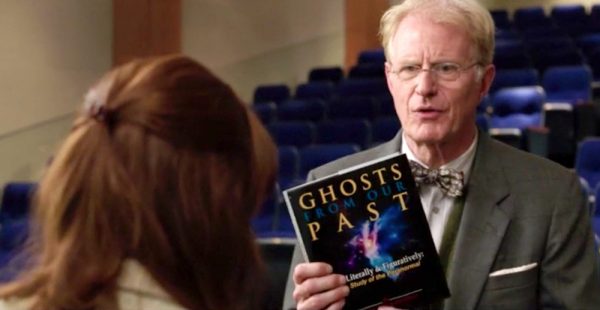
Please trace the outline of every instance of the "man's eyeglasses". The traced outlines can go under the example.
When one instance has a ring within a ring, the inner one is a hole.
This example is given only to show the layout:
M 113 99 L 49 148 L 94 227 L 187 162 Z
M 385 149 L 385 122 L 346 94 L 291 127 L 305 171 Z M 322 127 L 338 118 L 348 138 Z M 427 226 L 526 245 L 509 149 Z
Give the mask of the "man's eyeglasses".
M 461 72 L 465 71 L 480 64 L 476 62 L 470 65 L 464 66 L 454 63 L 448 62 L 443 63 L 438 63 L 431 65 L 430 69 L 425 69 L 420 65 L 407 65 L 403 66 L 397 70 L 390 72 L 397 75 L 400 79 L 405 81 L 414 79 L 416 77 L 423 71 L 427 71 L 434 75 L 438 78 L 445 81 L 454 81 L 458 79 Z

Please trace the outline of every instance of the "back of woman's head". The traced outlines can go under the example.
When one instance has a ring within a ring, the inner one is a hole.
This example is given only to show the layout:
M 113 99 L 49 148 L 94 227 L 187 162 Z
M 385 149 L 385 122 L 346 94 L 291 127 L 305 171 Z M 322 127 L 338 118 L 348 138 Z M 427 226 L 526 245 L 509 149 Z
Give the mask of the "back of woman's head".
M 133 258 L 142 264 L 154 278 L 176 301 L 189 308 L 218 309 L 252 308 L 256 302 L 247 296 L 258 296 L 255 283 L 260 271 L 260 263 L 248 221 L 259 203 L 271 189 L 276 168 L 275 149 L 265 130 L 229 87 L 196 62 L 183 56 L 168 56 L 147 60 L 135 61 L 112 70 L 89 91 L 81 113 L 68 137 L 56 155 L 38 189 L 37 204 L 37 233 L 33 233 L 35 268 L 8 292 L 34 296 L 39 308 L 75 309 L 97 307 L 114 301 L 115 282 L 124 259 Z

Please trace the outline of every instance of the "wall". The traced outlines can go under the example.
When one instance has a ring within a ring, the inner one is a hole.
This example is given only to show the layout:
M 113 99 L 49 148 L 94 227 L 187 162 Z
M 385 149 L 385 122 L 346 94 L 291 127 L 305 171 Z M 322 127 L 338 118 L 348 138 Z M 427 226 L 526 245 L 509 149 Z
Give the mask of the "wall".
M 71 120 L 70 116 L 79 104 L 84 93 L 91 83 L 111 66 L 111 1 L 101 0 L 2 0 L 0 4 L 0 39 L 2 43 L 0 51 L 0 116 L 0 182 L 7 180 L 25 180 L 35 178 L 58 142 L 66 132 Z
M 208 66 L 219 76 L 228 81 L 244 100 L 249 101 L 256 86 L 260 84 L 273 83 L 285 83 L 292 86 L 306 81 L 309 69 L 318 66 L 342 66 L 344 47 L 343 32 L 344 0 L 305 0 L 301 1 L 291 0 L 183 0 L 182 35 L 182 51 Z

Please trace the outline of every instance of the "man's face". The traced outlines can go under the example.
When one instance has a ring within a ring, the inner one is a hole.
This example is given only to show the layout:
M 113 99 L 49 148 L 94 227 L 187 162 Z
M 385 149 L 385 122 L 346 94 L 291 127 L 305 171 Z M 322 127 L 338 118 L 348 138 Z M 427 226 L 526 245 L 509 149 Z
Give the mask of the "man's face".
M 475 119 L 476 107 L 487 91 L 494 75 L 494 66 L 482 67 L 483 78 L 479 78 L 476 51 L 466 31 L 455 25 L 435 23 L 419 15 L 409 15 L 403 19 L 390 43 L 390 58 L 386 64 L 386 74 L 389 89 L 393 97 L 396 111 L 401 121 L 405 137 L 417 144 L 462 145 L 458 142 L 471 141 L 476 131 Z M 406 79 L 408 74 L 398 74 L 399 70 L 415 72 L 414 68 L 437 69 L 439 72 L 423 71 L 412 78 Z M 443 73 L 449 64 L 458 69 L 458 77 L 454 80 Z

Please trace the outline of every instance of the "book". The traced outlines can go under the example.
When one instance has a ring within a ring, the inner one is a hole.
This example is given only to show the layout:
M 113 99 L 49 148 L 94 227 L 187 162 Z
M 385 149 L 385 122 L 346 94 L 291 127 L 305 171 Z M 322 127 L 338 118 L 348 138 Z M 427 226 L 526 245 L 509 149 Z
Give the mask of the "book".
M 350 291 L 343 309 L 369 309 L 384 304 L 405 308 L 424 305 L 438 301 L 450 296 L 446 280 L 428 225 L 406 155 L 396 153 L 340 171 L 335 174 L 288 189 L 283 193 L 305 261 L 331 263 L 334 273 L 345 275 Z

